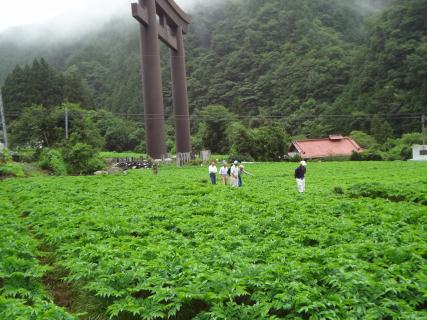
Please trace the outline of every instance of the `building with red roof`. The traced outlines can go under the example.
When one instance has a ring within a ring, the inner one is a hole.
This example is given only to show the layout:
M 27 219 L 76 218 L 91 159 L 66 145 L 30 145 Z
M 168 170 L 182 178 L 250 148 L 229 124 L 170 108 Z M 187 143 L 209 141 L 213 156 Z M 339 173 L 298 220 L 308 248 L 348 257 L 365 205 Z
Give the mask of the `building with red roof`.
M 348 137 L 344 137 L 340 135 L 330 135 L 329 138 L 320 139 L 316 139 L 293 141 L 290 149 L 288 154 L 291 158 L 297 155 L 304 159 L 310 159 L 331 157 L 338 156 L 350 156 L 353 152 L 362 152 L 363 150 L 354 140 Z

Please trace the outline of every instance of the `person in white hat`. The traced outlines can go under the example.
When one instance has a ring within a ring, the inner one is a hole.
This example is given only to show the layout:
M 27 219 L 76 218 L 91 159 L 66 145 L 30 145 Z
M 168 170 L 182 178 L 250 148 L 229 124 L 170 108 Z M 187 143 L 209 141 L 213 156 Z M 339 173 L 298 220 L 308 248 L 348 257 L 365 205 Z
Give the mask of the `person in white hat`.
M 303 193 L 305 192 L 305 182 L 306 166 L 307 164 L 304 160 L 300 162 L 300 166 L 299 167 L 295 169 L 295 177 L 297 185 L 298 191 L 298 192 Z
M 238 160 L 234 161 L 230 169 L 230 186 L 233 187 L 238 187 L 238 176 L 239 172 L 238 161 L 236 161 Z

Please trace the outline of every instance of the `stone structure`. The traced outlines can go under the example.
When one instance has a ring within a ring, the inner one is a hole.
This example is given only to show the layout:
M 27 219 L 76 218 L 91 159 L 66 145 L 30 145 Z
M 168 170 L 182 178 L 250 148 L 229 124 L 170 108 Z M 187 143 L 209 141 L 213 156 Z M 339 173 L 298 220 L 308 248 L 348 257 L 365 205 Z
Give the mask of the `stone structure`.
M 416 161 L 427 161 L 427 145 L 413 145 L 412 148 L 412 152 L 413 156 L 411 160 Z
M 138 0 L 138 3 L 132 3 L 132 15 L 140 24 L 140 41 L 142 61 L 144 90 L 144 110 L 147 153 L 151 158 L 158 159 L 164 157 L 166 153 L 163 96 L 160 63 L 160 48 L 159 39 L 171 49 L 171 65 L 173 100 L 173 106 L 175 121 L 176 153 L 189 153 L 191 150 L 189 113 L 187 91 L 185 57 L 183 38 L 190 22 L 190 17 L 180 9 L 173 0 Z

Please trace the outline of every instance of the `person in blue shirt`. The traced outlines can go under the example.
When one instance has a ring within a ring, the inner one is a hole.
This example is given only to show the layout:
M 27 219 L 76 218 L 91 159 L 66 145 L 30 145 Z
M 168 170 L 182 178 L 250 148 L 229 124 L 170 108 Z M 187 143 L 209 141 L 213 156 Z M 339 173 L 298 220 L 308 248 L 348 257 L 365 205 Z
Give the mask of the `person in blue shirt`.
M 243 174 L 247 174 L 251 176 L 253 176 L 252 174 L 245 170 L 243 164 L 241 164 L 239 165 L 238 182 L 238 187 L 242 187 L 242 176 Z
M 295 169 L 295 175 L 294 175 L 296 180 L 298 191 L 298 192 L 303 193 L 305 192 L 305 182 L 306 166 L 307 164 L 304 160 L 300 162 L 300 166 L 299 167 Z

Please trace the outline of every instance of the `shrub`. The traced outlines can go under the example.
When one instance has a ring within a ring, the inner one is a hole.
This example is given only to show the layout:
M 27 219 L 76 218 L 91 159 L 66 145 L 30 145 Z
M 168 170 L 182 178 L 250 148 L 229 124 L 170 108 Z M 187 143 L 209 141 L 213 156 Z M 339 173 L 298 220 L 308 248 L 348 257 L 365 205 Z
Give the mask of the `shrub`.
M 425 193 L 421 190 L 415 186 L 411 185 L 403 184 L 398 187 L 395 186 L 385 185 L 378 182 L 367 182 L 365 183 L 361 183 L 355 184 L 349 187 L 348 192 L 348 196 L 355 198 L 365 197 L 370 198 L 378 198 L 387 199 L 394 202 L 402 202 L 404 201 L 418 203 L 423 205 L 427 205 L 427 197 Z
M 16 163 L 6 163 L 4 164 L 0 164 L 0 177 L 24 177 L 25 175 L 23 167 L 20 164 Z
M 0 164 L 4 164 L 12 161 L 12 157 L 8 149 L 6 148 L 2 148 L 4 149 L 0 149 Z
M 228 157 L 228 160 L 230 163 L 234 161 L 235 160 L 242 161 L 253 162 L 254 160 L 254 159 L 250 154 L 238 152 L 233 148 L 232 148 Z
M 44 149 L 41 153 L 40 160 L 39 164 L 42 169 L 48 170 L 53 174 L 57 176 L 60 176 L 67 175 L 66 165 L 65 165 L 63 157 L 60 151 L 52 149 Z
M 383 160 L 383 156 L 379 151 L 371 150 L 367 150 L 369 151 L 364 151 L 362 154 L 362 159 L 365 161 L 381 161 Z
M 344 195 L 344 189 L 341 187 L 337 187 L 337 186 L 333 188 L 333 192 L 336 194 L 342 195 L 343 193 Z
M 400 151 L 400 159 L 403 160 L 407 160 L 412 159 L 412 147 L 408 146 L 403 146 L 401 150 Z
M 200 159 L 193 159 L 195 160 L 191 160 L 186 163 L 187 165 L 194 166 L 199 166 L 203 164 L 204 162 Z
M 31 149 L 17 149 L 16 152 L 13 157 L 15 162 L 24 162 L 28 163 L 37 161 L 39 159 L 40 155 L 38 149 L 33 149 L 29 148 Z
M 288 161 L 291 162 L 299 162 L 303 160 L 303 158 L 298 154 L 296 154 L 288 158 Z
M 360 131 L 352 131 L 350 134 L 351 138 L 352 138 L 363 148 L 369 148 L 373 147 L 377 145 L 377 143 L 374 137 L 371 136 L 364 132 Z
M 104 168 L 105 164 L 99 155 L 96 149 L 91 146 L 87 144 L 81 143 L 77 143 L 73 145 L 68 146 L 63 149 L 63 153 L 64 159 L 66 163 L 68 171 L 73 174 L 91 174 L 96 171 Z
M 363 159 L 362 154 L 353 150 L 351 155 L 350 158 L 351 161 L 362 161 Z
M 327 162 L 331 162 L 331 161 L 335 162 L 342 161 L 348 161 L 350 157 L 346 156 L 336 155 L 338 156 L 332 156 L 326 157 L 321 159 L 321 161 Z

